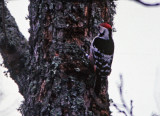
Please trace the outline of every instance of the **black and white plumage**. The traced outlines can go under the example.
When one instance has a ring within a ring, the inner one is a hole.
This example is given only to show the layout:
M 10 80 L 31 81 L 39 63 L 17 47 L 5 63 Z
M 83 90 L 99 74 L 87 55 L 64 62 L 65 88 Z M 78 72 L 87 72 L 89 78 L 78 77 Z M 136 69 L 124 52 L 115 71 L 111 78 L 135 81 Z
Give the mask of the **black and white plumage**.
M 100 89 L 101 83 L 102 80 L 106 80 L 105 79 L 111 72 L 111 67 L 113 58 L 114 50 L 114 43 L 112 37 L 112 30 L 111 26 L 107 23 L 102 23 L 101 25 L 100 23 L 99 29 L 99 33 L 93 40 L 91 44 L 90 50 L 90 54 L 89 57 L 92 64 L 94 65 L 94 69 L 96 74 L 96 79 L 97 77 L 96 81 L 95 88 L 97 91 L 101 91 L 97 89 Z

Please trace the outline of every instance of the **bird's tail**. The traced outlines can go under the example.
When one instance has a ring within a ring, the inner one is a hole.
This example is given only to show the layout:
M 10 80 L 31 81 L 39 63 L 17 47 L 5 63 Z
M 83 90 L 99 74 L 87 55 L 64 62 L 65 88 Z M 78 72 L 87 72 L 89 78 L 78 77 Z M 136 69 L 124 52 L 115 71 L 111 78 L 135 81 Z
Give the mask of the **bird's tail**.
M 97 96 L 99 95 L 101 88 L 101 78 L 100 71 L 96 70 L 96 76 L 95 81 L 95 85 L 94 89 Z
M 107 75 L 103 75 L 102 72 L 101 72 L 97 70 L 96 69 L 96 74 L 95 83 L 94 90 L 97 96 L 99 95 L 101 90 L 102 90 L 102 87 L 105 87 L 105 89 L 108 89 L 108 84 Z

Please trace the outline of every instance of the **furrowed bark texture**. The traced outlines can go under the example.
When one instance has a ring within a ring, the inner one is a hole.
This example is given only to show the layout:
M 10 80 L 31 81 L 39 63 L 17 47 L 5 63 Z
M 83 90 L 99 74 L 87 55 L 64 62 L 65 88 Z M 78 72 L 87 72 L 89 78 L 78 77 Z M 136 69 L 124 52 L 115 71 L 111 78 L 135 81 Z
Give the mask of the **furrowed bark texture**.
M 94 93 L 94 88 L 93 88 L 95 76 L 93 70 L 93 66 L 91 66 L 85 54 L 89 52 L 90 42 L 97 33 L 97 24 L 104 22 L 109 22 L 112 26 L 113 16 L 115 12 L 115 6 L 113 1 L 107 0 L 93 0 L 89 1 L 81 0 L 64 1 L 58 0 L 59 1 L 51 0 L 30 0 L 29 10 L 30 30 L 30 36 L 29 43 L 30 53 L 26 59 L 26 63 L 18 78 L 22 78 L 26 81 L 19 81 L 23 83 L 25 89 L 24 90 L 25 94 L 22 92 L 25 100 L 20 109 L 23 116 L 29 116 L 110 116 L 108 89 L 103 87 L 107 84 L 105 82 L 102 88 L 100 95 L 96 96 Z M 16 72 L 14 78 L 18 75 Z M 20 84 L 17 82 L 18 86 Z M 9 69 L 12 71 L 12 68 Z M 17 39 L 14 41 L 18 41 Z M 7 60 L 4 62 L 8 62 Z
M 18 84 L 20 92 L 23 96 L 24 94 L 25 96 L 26 88 L 24 85 L 27 79 L 27 75 L 23 72 L 28 72 L 26 67 L 29 59 L 29 51 L 27 42 L 24 37 L 19 30 L 16 23 L 14 18 L 12 17 L 10 13 L 6 7 L 2 11 L 2 2 L 0 2 L 0 52 L 4 60 L 4 64 L 7 69 L 8 67 L 8 70 L 10 73 L 11 78 Z M 3 19 L 4 17 L 5 23 L 4 25 Z M 4 31 L 4 27 L 5 25 L 5 29 Z M 3 11 L 5 12 L 2 12 Z

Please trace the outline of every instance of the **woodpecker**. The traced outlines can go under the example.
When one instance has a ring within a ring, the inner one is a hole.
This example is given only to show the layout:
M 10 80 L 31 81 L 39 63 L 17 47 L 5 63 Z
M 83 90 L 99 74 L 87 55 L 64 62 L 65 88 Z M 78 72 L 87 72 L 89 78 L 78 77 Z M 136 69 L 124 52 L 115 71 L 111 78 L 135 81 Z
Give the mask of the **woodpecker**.
M 100 91 L 101 87 L 101 83 L 105 83 L 101 81 L 103 81 L 107 80 L 107 76 L 110 75 L 111 71 L 111 67 L 113 59 L 114 49 L 114 42 L 112 38 L 112 26 L 107 23 L 101 23 L 98 27 L 99 32 L 98 34 L 93 40 L 90 47 L 90 53 L 89 58 L 91 63 L 94 67 L 94 70 L 96 75 L 95 84 L 94 83 L 95 89 L 95 93 L 98 95 Z M 108 85 L 108 80 L 107 83 Z

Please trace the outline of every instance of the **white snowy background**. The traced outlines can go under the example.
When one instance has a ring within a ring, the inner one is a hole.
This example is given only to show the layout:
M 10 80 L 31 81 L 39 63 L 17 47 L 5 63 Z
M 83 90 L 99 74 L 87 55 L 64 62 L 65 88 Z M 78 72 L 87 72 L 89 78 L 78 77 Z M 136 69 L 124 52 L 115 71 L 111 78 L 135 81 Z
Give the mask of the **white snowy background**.
M 117 6 L 117 14 L 115 15 L 114 26 L 118 31 L 113 34 L 115 43 L 115 54 L 112 69 L 112 73 L 109 78 L 109 90 L 110 98 L 112 98 L 114 102 L 120 104 L 119 94 L 117 85 L 119 84 L 119 74 L 123 74 L 124 84 L 124 97 L 129 107 L 129 100 L 133 99 L 133 105 L 134 109 L 133 110 L 134 116 L 150 116 L 154 113 L 160 114 L 160 35 L 160 7 L 145 7 L 141 5 L 130 0 L 119 0 L 119 2 L 116 2 Z M 18 92 L 17 86 L 12 79 L 5 77 L 3 72 L 8 70 L 0 66 L 0 116 L 22 116 L 17 110 L 23 98 Z M 28 4 L 29 4 L 27 0 L 9 1 L 7 5 L 11 13 L 15 18 L 20 30 L 24 35 L 27 39 L 29 36 L 28 30 L 29 26 L 29 21 L 25 19 L 28 13 Z M 114 107 L 110 108 L 113 112 L 112 116 L 124 116 L 116 111 Z M 156 0 L 144 0 L 147 2 L 160 2 Z M 4 62 L 0 56 L 0 63 Z

